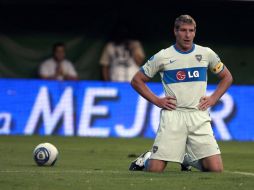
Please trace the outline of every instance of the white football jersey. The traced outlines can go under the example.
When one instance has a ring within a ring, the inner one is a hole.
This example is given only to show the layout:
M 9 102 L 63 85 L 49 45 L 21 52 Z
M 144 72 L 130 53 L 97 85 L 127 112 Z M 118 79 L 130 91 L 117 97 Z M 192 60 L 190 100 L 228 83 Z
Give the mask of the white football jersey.
M 131 80 L 135 74 L 139 71 L 139 67 L 135 61 L 133 56 L 133 52 L 123 43 L 117 44 L 111 42 L 109 43 L 108 43 L 103 52 L 100 60 L 100 64 L 104 66 L 109 66 L 109 70 L 110 74 L 109 74 L 111 82 L 112 81 L 131 81 Z M 144 56 L 143 50 L 141 44 L 137 41 L 130 40 L 128 44 L 135 44 L 136 48 L 135 51 L 141 52 L 142 56 Z
M 207 69 L 209 68 L 214 74 L 218 74 L 223 70 L 224 66 L 217 54 L 209 48 L 193 44 L 192 49 L 186 52 L 183 52 L 177 49 L 175 45 L 173 45 L 166 49 L 162 50 L 153 56 L 148 60 L 144 66 L 142 66 L 141 71 L 147 76 L 151 78 L 157 73 L 159 72 L 160 74 L 166 97 L 167 96 L 174 96 L 177 100 L 177 110 L 189 110 L 198 109 L 197 107 L 202 96 L 205 96 L 207 84 Z
M 46 60 L 41 64 L 39 71 L 39 75 L 41 76 L 48 77 L 55 77 L 56 73 L 56 69 L 58 64 L 54 58 L 50 58 Z M 78 75 L 73 65 L 69 60 L 65 59 L 60 63 L 60 66 L 62 70 L 63 73 L 59 75 L 56 76 L 56 79 L 59 80 L 64 80 L 64 76 L 62 75 L 67 75 L 73 77 L 77 77 Z

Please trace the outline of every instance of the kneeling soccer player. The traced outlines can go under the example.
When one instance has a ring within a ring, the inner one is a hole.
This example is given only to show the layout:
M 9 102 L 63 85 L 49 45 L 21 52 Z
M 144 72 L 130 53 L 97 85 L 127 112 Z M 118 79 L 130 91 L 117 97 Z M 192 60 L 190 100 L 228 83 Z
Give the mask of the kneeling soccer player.
M 177 162 L 182 164 L 182 170 L 188 170 L 189 165 L 193 166 L 203 171 L 208 171 L 219 172 L 223 171 L 223 165 L 218 145 L 214 137 L 210 122 L 212 122 L 207 109 L 215 104 L 226 91 L 233 81 L 231 74 L 215 52 L 209 48 L 198 45 L 193 43 L 196 32 L 196 23 L 192 17 L 188 15 L 182 15 L 175 19 L 174 34 L 176 39 L 176 43 L 168 48 L 162 50 L 150 58 L 147 62 L 133 78 L 131 84 L 136 91 L 150 102 L 161 108 L 160 122 L 155 141 L 151 151 L 144 153 L 131 164 L 130 170 L 144 170 L 152 172 L 162 172 L 165 168 L 168 162 Z M 161 98 L 156 96 L 148 87 L 145 83 L 149 81 L 156 73 L 160 74 L 166 97 Z M 207 84 L 207 73 L 208 67 L 220 80 L 218 86 L 211 96 L 205 96 Z

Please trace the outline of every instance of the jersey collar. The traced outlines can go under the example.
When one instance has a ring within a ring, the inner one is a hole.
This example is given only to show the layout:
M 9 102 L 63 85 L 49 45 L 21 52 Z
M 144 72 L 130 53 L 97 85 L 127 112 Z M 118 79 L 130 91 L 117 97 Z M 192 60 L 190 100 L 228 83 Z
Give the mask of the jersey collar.
M 192 50 L 193 52 L 195 48 L 195 44 L 193 44 L 191 49 L 187 51 L 182 51 L 176 47 L 176 44 L 173 45 L 173 46 L 176 51 L 182 54 L 188 54 L 192 52 Z

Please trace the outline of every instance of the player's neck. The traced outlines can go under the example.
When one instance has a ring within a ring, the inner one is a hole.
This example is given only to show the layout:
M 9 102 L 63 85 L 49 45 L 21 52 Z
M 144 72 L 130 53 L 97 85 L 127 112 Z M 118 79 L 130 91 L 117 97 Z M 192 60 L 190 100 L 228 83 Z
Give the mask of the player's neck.
M 65 60 L 63 59 L 60 60 L 55 57 L 52 58 L 56 61 L 55 62 L 59 64 L 63 61 Z
M 191 46 L 187 48 L 183 47 L 176 43 L 175 42 L 174 47 L 176 50 L 177 51 L 181 53 L 189 53 L 193 51 L 195 47 L 194 43 L 193 42 Z

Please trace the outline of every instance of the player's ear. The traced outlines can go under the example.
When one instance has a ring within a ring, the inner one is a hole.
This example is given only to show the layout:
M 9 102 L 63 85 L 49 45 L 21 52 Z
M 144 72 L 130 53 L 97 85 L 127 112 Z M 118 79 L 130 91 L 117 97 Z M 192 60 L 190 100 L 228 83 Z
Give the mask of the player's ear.
M 174 34 L 176 37 L 177 33 L 177 30 L 174 26 Z

